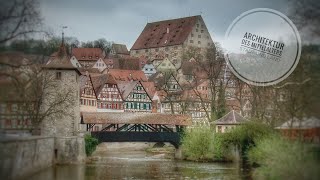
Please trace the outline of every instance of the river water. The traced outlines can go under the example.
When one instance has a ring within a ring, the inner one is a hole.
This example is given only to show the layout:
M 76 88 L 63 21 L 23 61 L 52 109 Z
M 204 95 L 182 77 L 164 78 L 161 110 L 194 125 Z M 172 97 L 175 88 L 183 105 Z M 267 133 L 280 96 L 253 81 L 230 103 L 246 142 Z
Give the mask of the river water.
M 59 165 L 44 170 L 28 178 L 24 178 L 27 180 L 82 180 L 109 179 L 183 179 L 224 179 L 228 180 L 237 179 L 247 179 L 244 174 L 245 174 L 239 164 L 233 163 L 201 163 L 164 158 L 164 154 L 149 154 L 143 151 L 113 151 L 111 152 L 103 152 L 93 158 L 93 162 L 89 164 L 79 165 Z

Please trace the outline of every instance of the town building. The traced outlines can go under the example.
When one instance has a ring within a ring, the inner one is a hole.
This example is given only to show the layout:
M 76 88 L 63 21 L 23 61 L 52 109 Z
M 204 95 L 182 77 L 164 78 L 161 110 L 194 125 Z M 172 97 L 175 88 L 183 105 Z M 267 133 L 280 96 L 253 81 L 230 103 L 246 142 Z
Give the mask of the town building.
M 111 47 L 110 54 L 110 55 L 114 57 L 129 56 L 130 54 L 130 53 L 127 48 L 127 46 L 123 44 L 119 44 L 113 43 Z
M 129 55 L 139 57 L 142 55 L 149 60 L 157 59 L 156 58 L 158 55 L 169 58 L 174 64 L 177 69 L 181 66 L 181 61 L 183 53 L 190 47 L 195 47 L 203 49 L 207 48 L 213 45 L 213 41 L 207 28 L 201 15 L 167 20 L 149 23 L 147 24 L 132 47 Z
M 142 70 L 146 76 L 148 78 L 157 72 L 157 71 L 153 64 L 151 63 L 147 63 L 143 66 Z
M 143 86 L 140 81 L 130 81 L 132 82 L 127 82 L 119 83 L 118 85 L 123 98 L 125 102 L 125 112 L 151 112 L 152 110 L 152 97 L 149 96 L 146 90 Z
M 86 75 L 81 75 L 80 78 L 80 111 L 83 112 L 96 112 L 97 110 L 97 96 L 93 86 L 93 84 L 91 76 L 87 71 Z
M 216 132 L 219 133 L 223 133 L 227 132 L 232 129 L 233 129 L 242 124 L 248 121 L 238 113 L 235 111 L 233 110 L 231 111 L 219 119 L 214 122 L 214 123 L 216 126 Z
M 114 80 L 112 76 L 105 74 L 97 76 L 94 77 L 94 83 L 96 84 L 97 102 L 97 111 L 100 112 L 124 112 L 123 101 L 121 94 L 119 90 L 117 82 Z
M 171 62 L 168 58 L 164 58 L 156 67 L 156 69 L 158 72 L 167 73 L 176 73 L 176 69 L 177 70 L 174 64 L 174 63 Z
M 99 58 L 94 64 L 92 67 L 93 68 L 98 69 L 100 73 L 101 72 L 103 71 L 107 68 L 110 68 L 110 65 L 109 67 L 107 62 L 104 62 L 109 60 L 107 59 L 105 59 Z
M 100 59 L 104 59 L 106 55 L 104 50 L 103 50 L 99 48 L 72 48 L 71 54 L 76 58 L 81 65 L 81 66 L 85 68 L 89 68 L 93 67 L 94 64 Z

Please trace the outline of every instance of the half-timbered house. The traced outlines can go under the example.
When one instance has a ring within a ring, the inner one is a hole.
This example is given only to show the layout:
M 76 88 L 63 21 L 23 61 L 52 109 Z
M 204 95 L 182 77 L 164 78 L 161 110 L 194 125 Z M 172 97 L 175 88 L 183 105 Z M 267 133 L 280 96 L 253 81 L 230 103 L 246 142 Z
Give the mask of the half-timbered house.
M 86 75 L 84 75 L 80 76 L 80 111 L 83 112 L 96 112 L 97 110 L 97 97 L 95 92 L 94 89 L 91 77 L 91 76 L 87 71 Z
M 124 110 L 125 108 L 125 112 L 151 112 L 152 110 L 152 99 L 148 94 L 146 90 L 143 86 L 140 81 L 134 81 L 130 82 L 119 83 L 119 88 L 125 103 Z
M 124 112 L 123 101 L 122 97 L 119 90 L 117 83 L 112 76 L 104 74 L 97 77 L 95 77 L 101 80 L 95 81 L 95 83 L 99 83 L 95 86 L 97 86 L 96 93 L 97 91 L 97 111 L 100 112 Z

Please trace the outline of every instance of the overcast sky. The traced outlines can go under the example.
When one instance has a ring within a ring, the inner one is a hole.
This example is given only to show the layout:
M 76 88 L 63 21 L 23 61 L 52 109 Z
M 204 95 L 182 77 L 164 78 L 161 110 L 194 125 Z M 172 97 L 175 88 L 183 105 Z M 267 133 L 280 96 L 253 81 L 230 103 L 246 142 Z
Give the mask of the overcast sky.
M 235 18 L 245 11 L 255 8 L 271 8 L 279 11 L 284 14 L 288 14 L 288 0 L 221 0 L 217 1 L 211 0 L 107 0 L 40 0 L 41 12 L 46 25 L 52 29 L 56 35 L 61 35 L 61 26 L 69 26 L 65 31 L 66 36 L 74 36 L 80 41 L 96 40 L 103 37 L 109 41 L 126 44 L 129 50 L 147 23 L 156 21 L 196 15 L 202 15 L 205 22 L 214 41 L 221 41 L 227 28 Z

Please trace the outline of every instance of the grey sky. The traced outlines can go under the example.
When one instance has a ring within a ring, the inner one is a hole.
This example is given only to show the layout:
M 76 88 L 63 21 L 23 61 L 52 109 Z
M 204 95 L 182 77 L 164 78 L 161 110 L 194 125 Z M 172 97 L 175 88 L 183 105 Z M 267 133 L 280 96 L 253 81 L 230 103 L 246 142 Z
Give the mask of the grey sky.
M 246 11 L 255 8 L 271 8 L 287 14 L 288 10 L 288 0 L 223 0 L 219 1 L 209 0 L 122 0 L 108 0 L 110 1 L 96 0 L 41 0 L 40 3 L 42 15 L 46 25 L 54 31 L 56 35 L 60 35 L 62 25 L 69 26 L 65 31 L 66 36 L 72 36 L 76 37 L 81 41 L 96 40 L 94 39 L 102 38 L 119 43 L 125 43 L 129 50 L 143 29 L 147 22 L 152 22 L 161 20 L 170 19 L 201 14 L 207 26 L 214 41 L 221 41 L 229 25 L 237 16 Z

